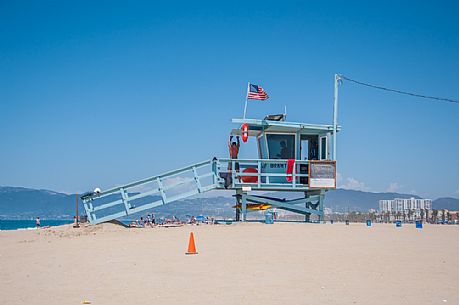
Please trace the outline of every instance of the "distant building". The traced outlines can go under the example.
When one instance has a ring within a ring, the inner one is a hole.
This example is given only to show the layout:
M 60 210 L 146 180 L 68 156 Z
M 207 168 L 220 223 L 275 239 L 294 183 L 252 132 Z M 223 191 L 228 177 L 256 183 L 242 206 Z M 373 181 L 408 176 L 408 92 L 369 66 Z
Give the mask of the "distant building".
M 459 211 L 452 211 L 445 209 L 441 209 L 439 210 L 433 210 L 429 212 L 428 217 L 428 221 L 432 223 L 454 224 L 455 224 L 459 223 Z
M 410 198 L 408 199 L 396 198 L 392 200 L 379 200 L 379 214 L 383 221 L 388 221 L 401 220 L 410 221 L 418 219 L 426 219 L 432 209 L 432 199 L 424 199 Z

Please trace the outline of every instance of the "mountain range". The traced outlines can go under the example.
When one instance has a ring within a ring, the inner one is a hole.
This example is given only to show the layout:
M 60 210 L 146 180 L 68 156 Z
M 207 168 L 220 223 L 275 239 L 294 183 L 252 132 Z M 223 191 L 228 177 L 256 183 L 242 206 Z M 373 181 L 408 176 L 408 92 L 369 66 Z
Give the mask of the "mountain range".
M 21 187 L 0 187 L 0 219 L 29 219 L 38 216 L 50 219 L 71 219 L 75 215 L 76 203 L 76 194 L 67 194 L 46 190 L 40 190 Z M 234 198 L 230 197 L 217 196 L 215 197 L 207 197 L 187 199 L 156 207 L 151 211 L 159 217 L 194 215 L 216 215 L 222 217 L 234 217 Z M 384 199 L 420 197 L 415 195 L 394 193 L 376 193 L 344 189 L 336 189 L 326 193 L 325 200 L 325 207 L 337 212 L 358 211 L 365 211 L 378 208 L 378 201 Z M 444 197 L 433 200 L 433 209 L 459 210 L 459 199 L 455 198 Z M 277 193 L 276 196 L 280 198 L 290 198 L 297 195 L 290 193 Z M 80 214 L 84 214 L 83 203 L 79 199 L 79 208 Z

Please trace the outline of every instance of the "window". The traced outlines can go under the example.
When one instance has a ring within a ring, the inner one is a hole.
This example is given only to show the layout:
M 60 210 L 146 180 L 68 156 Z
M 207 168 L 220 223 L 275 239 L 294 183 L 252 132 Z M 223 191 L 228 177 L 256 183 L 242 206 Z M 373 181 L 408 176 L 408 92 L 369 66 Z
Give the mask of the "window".
M 260 136 L 258 139 L 259 159 L 269 159 L 266 147 L 265 137 L 264 136 Z
M 269 159 L 295 159 L 295 135 L 271 134 L 267 134 L 268 147 L 269 153 Z
M 327 159 L 327 138 L 325 137 L 321 137 L 321 159 L 323 160 Z

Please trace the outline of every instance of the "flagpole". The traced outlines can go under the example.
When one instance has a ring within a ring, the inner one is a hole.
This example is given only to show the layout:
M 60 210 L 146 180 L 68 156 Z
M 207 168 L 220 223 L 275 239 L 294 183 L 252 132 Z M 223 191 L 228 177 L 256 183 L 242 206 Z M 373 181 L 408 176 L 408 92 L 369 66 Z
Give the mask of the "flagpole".
M 245 105 L 244 110 L 243 119 L 245 122 L 246 116 L 247 107 L 248 101 L 248 95 L 250 83 L 249 81 L 248 83 L 246 95 Z
M 332 160 L 336 160 L 336 154 L 337 148 L 336 150 L 337 140 L 337 125 L 338 105 L 338 93 L 339 83 L 341 79 L 340 75 L 339 74 L 335 74 L 334 95 L 333 119 L 333 153 Z

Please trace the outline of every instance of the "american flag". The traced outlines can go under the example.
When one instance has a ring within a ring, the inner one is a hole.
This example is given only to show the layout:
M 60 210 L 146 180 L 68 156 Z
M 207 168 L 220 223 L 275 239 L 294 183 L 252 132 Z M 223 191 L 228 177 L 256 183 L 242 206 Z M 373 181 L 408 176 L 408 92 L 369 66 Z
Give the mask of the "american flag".
M 268 94 L 264 91 L 262 87 L 257 85 L 251 84 L 249 84 L 249 88 L 247 96 L 247 99 L 260 100 L 265 100 L 269 98 Z

